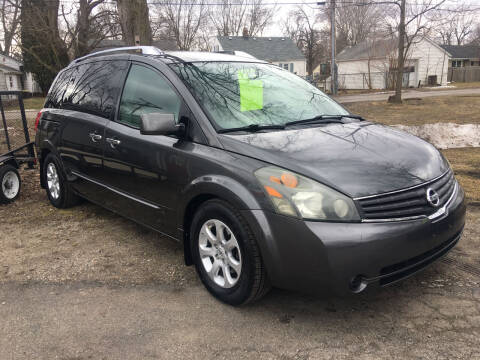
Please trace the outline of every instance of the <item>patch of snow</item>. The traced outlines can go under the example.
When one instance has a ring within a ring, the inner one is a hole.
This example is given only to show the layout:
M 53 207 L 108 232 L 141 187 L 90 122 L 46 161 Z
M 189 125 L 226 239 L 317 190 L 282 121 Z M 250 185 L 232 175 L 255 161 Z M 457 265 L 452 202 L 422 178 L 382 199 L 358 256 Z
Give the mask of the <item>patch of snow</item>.
M 442 149 L 468 147 L 480 147 L 480 124 L 464 124 L 462 125 L 454 123 L 435 123 L 431 124 L 426 124 L 418 126 L 392 125 L 401 130 L 408 132 L 425 140 L 436 146 L 438 148 Z
M 444 85 L 440 86 L 426 87 L 423 88 L 427 89 L 431 89 L 434 90 L 450 88 L 456 88 L 456 86 L 452 85 Z

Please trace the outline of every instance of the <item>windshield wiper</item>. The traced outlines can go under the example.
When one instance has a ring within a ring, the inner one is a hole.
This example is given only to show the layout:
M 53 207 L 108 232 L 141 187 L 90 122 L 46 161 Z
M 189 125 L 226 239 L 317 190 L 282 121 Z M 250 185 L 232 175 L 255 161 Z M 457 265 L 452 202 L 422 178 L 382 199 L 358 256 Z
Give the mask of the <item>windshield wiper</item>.
M 296 124 L 318 123 L 344 123 L 343 120 L 345 118 L 349 118 L 356 119 L 361 121 L 365 120 L 360 116 L 356 115 L 320 115 L 312 118 L 293 121 L 292 121 L 285 123 L 285 126 L 298 125 Z
M 218 133 L 225 133 L 241 131 L 252 132 L 257 132 L 262 130 L 283 129 L 286 127 L 283 125 L 274 125 L 276 124 L 266 125 L 251 124 L 246 126 L 233 128 L 222 129 L 218 130 Z

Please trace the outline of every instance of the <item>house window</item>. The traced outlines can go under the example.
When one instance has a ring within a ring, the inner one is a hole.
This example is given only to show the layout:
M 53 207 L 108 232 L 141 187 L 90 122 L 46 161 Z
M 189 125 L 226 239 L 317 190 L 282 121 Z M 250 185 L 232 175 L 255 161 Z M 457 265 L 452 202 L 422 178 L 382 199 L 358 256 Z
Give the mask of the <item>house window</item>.
M 290 70 L 289 71 L 293 73 L 294 71 L 294 64 L 292 63 L 290 63 Z
M 283 68 L 283 64 L 281 63 L 280 63 L 277 65 L 281 68 Z
M 9 77 L 10 89 L 13 89 L 13 77 L 10 75 Z
M 283 68 L 286 70 L 288 70 L 288 63 L 284 63 L 286 64 L 283 64 Z

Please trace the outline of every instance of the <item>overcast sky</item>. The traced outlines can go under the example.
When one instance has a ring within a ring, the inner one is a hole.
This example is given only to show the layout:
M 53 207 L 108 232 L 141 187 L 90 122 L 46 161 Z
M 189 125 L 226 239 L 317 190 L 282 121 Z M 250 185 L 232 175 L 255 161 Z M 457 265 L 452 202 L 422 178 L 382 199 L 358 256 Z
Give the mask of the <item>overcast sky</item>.
M 265 31 L 263 35 L 266 36 L 282 36 L 282 27 L 288 16 L 288 13 L 293 10 L 302 3 L 304 3 L 306 8 L 307 6 L 312 10 L 312 14 L 316 12 L 325 11 L 325 6 L 319 5 L 321 6 L 316 5 L 316 2 L 312 1 L 292 0 L 278 0 L 270 2 L 270 0 L 264 0 L 265 3 L 272 4 L 276 2 L 278 4 L 274 6 L 276 10 L 275 15 L 275 19 Z
M 322 12 L 326 11 L 326 6 L 322 5 L 316 5 L 317 1 L 307 0 L 262 0 L 268 6 L 275 7 L 276 11 L 273 20 L 267 29 L 264 31 L 263 36 L 282 36 L 283 24 L 287 18 L 290 11 L 303 4 L 306 7 L 310 8 L 312 15 L 316 12 Z M 444 5 L 442 3 L 441 8 L 446 9 L 453 8 L 461 4 L 465 4 L 472 8 L 480 8 L 480 0 L 447 0 Z M 416 2 L 421 2 L 430 3 L 430 1 L 437 3 L 443 0 L 407 0 L 407 4 L 409 1 Z M 61 3 L 70 6 L 78 0 L 60 0 Z M 205 0 L 206 3 L 218 3 L 218 0 Z M 353 0 L 335 0 L 339 3 L 345 2 L 347 3 Z M 386 1 L 384 0 L 370 0 L 373 2 Z M 147 0 L 148 4 L 157 0 Z M 331 0 L 325 0 L 327 3 Z
M 282 35 L 283 26 L 282 25 L 288 16 L 289 12 L 302 3 L 311 8 L 312 14 L 315 12 L 324 12 L 326 7 L 321 5 L 316 5 L 316 1 L 308 0 L 264 0 L 265 3 L 272 4 L 277 3 L 275 19 L 265 31 L 263 35 L 266 36 L 274 36 Z M 471 9 L 480 9 L 480 0 L 448 0 L 440 6 L 440 9 L 444 9 L 446 14 L 448 9 L 452 9 L 462 4 L 466 5 Z M 351 2 L 351 0 L 336 0 L 337 4 L 344 2 Z M 443 0 L 433 0 L 432 3 L 439 3 Z M 423 0 L 413 0 L 411 1 L 421 3 Z M 424 0 L 424 3 L 430 3 L 431 0 Z M 371 2 L 378 2 L 383 0 L 371 0 Z M 479 14 L 480 10 L 475 12 Z M 326 0 L 327 4 L 330 0 Z M 407 0 L 408 4 L 409 0 Z

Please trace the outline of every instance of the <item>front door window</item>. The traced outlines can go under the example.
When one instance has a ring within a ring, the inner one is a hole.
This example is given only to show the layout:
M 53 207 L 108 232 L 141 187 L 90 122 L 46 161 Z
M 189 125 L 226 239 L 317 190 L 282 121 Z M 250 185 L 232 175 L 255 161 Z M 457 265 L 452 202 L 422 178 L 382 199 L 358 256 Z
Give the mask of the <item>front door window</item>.
M 121 99 L 118 121 L 122 123 L 136 128 L 140 128 L 141 115 L 147 113 L 159 112 L 164 113 L 174 114 L 177 121 L 181 102 L 178 96 L 164 77 L 155 71 L 144 66 L 135 64 L 131 66 Z

